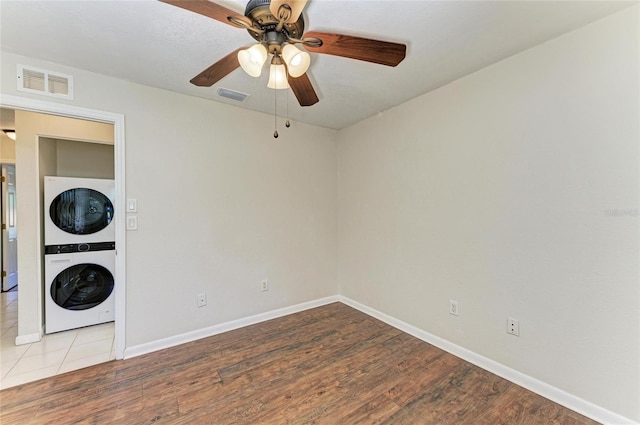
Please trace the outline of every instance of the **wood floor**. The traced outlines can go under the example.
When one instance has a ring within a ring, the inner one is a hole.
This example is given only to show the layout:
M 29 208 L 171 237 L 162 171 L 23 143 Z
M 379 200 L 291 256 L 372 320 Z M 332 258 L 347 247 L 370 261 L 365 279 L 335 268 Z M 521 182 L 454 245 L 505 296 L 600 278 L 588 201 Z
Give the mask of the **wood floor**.
M 597 424 L 590 420 L 340 303 L 332 304 L 124 361 L 114 361 L 0 391 L 1 424 L 349 424 Z

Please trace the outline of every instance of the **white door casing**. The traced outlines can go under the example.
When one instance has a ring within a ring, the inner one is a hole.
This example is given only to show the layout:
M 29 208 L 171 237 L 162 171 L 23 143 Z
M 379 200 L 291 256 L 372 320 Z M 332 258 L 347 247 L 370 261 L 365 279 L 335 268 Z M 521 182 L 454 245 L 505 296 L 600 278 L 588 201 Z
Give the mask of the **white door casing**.
M 116 277 L 115 340 L 115 351 L 116 359 L 124 358 L 125 345 L 126 295 L 126 236 L 125 221 L 118 218 L 126 216 L 125 169 L 125 123 L 123 114 L 102 111 L 17 96 L 0 94 L 0 104 L 3 108 L 7 108 L 87 120 L 113 124 L 114 128 L 114 146 L 116 201 L 114 219 L 116 223 L 116 233 L 115 237 L 116 247 Z M 16 345 L 38 341 L 40 337 L 36 335 L 20 335 L 16 336 Z M 18 314 L 18 327 L 20 328 L 20 308 Z

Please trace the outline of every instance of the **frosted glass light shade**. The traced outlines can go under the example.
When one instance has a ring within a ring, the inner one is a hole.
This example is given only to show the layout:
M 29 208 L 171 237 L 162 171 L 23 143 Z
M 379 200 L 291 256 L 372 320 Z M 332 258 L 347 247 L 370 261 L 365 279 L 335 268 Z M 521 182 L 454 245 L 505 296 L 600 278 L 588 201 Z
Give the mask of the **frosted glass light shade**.
M 300 50 L 291 44 L 286 44 L 282 50 L 282 57 L 287 65 L 288 72 L 291 77 L 297 78 L 304 74 L 308 70 L 310 63 L 310 55 L 306 52 Z
M 267 49 L 261 44 L 256 44 L 247 49 L 239 51 L 237 56 L 241 67 L 248 74 L 253 77 L 259 77 L 263 66 L 267 58 Z
M 8 130 L 2 130 L 8 138 L 15 141 L 16 139 L 16 135 L 15 130 L 10 130 L 6 129 Z
M 287 72 L 285 66 L 282 64 L 271 64 L 270 69 L 270 74 L 268 83 L 267 87 L 273 89 L 285 89 L 290 88 L 287 79 Z

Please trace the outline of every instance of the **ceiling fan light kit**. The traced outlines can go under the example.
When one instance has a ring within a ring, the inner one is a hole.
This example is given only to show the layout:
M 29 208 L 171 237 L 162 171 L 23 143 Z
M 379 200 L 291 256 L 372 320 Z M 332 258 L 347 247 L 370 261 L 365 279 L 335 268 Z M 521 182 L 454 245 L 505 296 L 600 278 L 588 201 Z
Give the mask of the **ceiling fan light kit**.
M 286 44 L 282 50 L 282 57 L 287 65 L 287 69 L 292 78 L 297 78 L 306 73 L 310 65 L 310 56 L 307 52 L 299 50 L 298 48 L 291 44 Z
M 318 53 L 354 59 L 390 66 L 397 66 L 406 56 L 406 45 L 341 34 L 321 32 L 309 32 L 305 34 L 305 25 L 302 12 L 308 0 L 250 0 L 247 4 L 244 15 L 208 0 L 159 0 L 163 2 L 205 16 L 236 28 L 242 28 L 272 55 L 282 57 L 289 68 L 289 84 L 301 106 L 310 106 L 318 102 L 318 97 L 305 71 L 299 71 L 310 65 L 310 58 L 305 57 L 309 54 L 297 48 L 294 44 L 302 44 L 310 53 Z M 241 65 L 240 50 L 251 50 L 254 46 L 247 49 L 241 49 L 226 56 L 193 78 L 190 82 L 201 87 L 210 87 L 235 69 L 242 66 L 244 70 L 252 68 Z M 295 54 L 284 53 L 290 50 L 295 53 L 289 46 L 298 51 L 301 56 L 297 60 Z M 299 59 L 303 65 L 297 65 Z M 308 59 L 309 65 L 304 65 Z
M 266 48 L 261 44 L 256 44 L 248 49 L 239 51 L 237 55 L 240 65 L 247 74 L 253 77 L 259 77 L 261 74 L 262 68 L 268 56 Z
M 300 106 L 313 106 L 319 99 L 307 73 L 311 63 L 309 52 L 298 49 L 294 44 L 301 44 L 310 52 L 349 58 L 394 67 L 402 61 L 406 54 L 406 45 L 341 34 L 318 32 L 309 32 L 304 36 L 305 25 L 302 13 L 308 0 L 248 0 L 244 16 L 216 3 L 206 0 L 159 0 L 161 1 L 210 18 L 234 27 L 245 29 L 258 43 L 248 48 L 237 49 L 203 71 L 190 80 L 192 84 L 202 87 L 210 87 L 240 66 L 250 76 L 259 77 L 268 55 L 272 55 L 268 88 L 277 89 L 291 88 Z
M 273 89 L 286 89 L 290 87 L 288 83 L 287 72 L 284 64 L 282 58 L 275 56 L 271 60 L 269 81 L 266 87 Z
M 9 129 L 3 129 L 2 131 L 4 132 L 6 136 L 12 140 L 16 141 L 16 135 L 15 130 Z

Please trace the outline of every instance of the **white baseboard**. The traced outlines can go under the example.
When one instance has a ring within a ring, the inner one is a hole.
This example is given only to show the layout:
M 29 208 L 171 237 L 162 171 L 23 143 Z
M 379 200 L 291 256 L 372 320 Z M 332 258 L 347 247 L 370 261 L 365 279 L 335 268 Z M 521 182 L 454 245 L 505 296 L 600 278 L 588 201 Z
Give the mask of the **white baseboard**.
M 130 347 L 125 349 L 124 354 L 124 358 L 126 359 L 167 348 L 215 335 L 269 320 L 306 310 L 328 304 L 340 301 L 338 296 L 332 296 L 299 304 L 231 321 L 178 335 L 151 342 Z
M 552 386 L 471 351 L 395 318 L 344 296 L 338 296 L 339 301 L 426 342 L 444 350 L 460 358 L 538 394 L 587 417 L 606 425 L 640 425 L 636 422 Z
M 126 359 L 193 341 L 287 315 L 317 307 L 335 302 L 341 302 L 413 336 L 442 349 L 460 358 L 499 376 L 536 393 L 557 403 L 605 425 L 640 425 L 639 423 L 603 408 L 499 363 L 448 341 L 400 320 L 344 296 L 337 295 L 303 303 L 243 318 L 159 340 L 127 348 L 123 354 Z M 36 342 L 27 341 L 21 343 Z
M 15 344 L 17 345 L 21 345 L 28 344 L 41 341 L 43 335 L 43 331 L 42 330 L 39 332 L 35 332 L 30 334 L 20 335 L 16 336 L 15 340 Z

